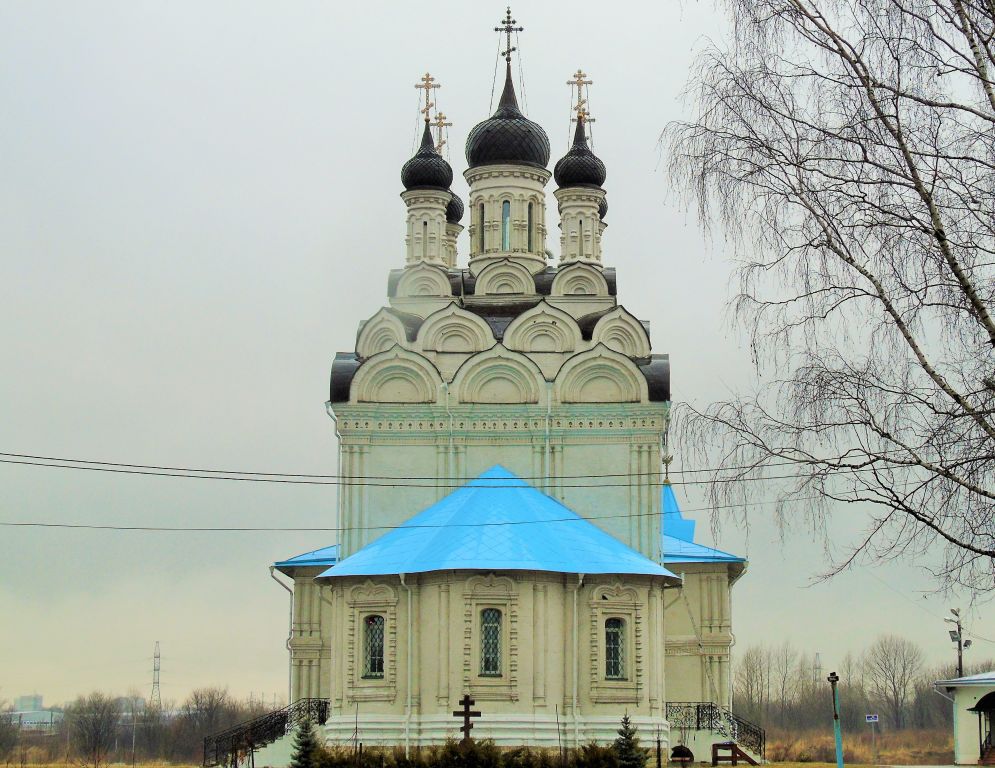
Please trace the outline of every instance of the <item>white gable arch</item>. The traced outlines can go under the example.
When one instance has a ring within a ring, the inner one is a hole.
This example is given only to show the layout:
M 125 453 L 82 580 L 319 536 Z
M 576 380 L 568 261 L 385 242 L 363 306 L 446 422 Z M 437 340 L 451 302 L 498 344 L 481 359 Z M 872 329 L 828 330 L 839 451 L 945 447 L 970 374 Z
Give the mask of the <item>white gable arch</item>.
M 407 343 L 406 331 L 400 319 L 386 308 L 381 308 L 374 316 L 364 323 L 359 332 L 356 345 L 356 354 L 361 359 L 367 358 L 397 346 L 406 347 Z
M 415 346 L 423 351 L 459 353 L 472 353 L 488 349 L 496 343 L 490 328 L 482 318 L 457 306 L 453 303 L 429 316 L 419 330 Z
M 542 373 L 536 364 L 525 356 L 507 349 L 500 344 L 490 350 L 479 353 L 468 359 L 457 372 L 451 387 L 460 403 L 508 403 L 537 404 L 545 400 L 546 385 Z
M 543 301 L 514 319 L 504 333 L 503 342 L 508 349 L 524 352 L 573 352 L 582 345 L 582 336 L 577 322 L 571 315 Z
M 635 358 L 648 357 L 651 352 L 650 341 L 647 331 L 641 322 L 623 307 L 617 307 L 599 319 L 592 333 L 592 340 L 594 344 L 602 343 L 607 347 L 628 357 Z
M 406 268 L 397 285 L 396 294 L 397 298 L 431 297 L 452 296 L 452 291 L 448 276 L 442 268 L 428 264 L 420 261 L 417 265 Z
M 477 296 L 500 295 L 535 295 L 535 283 L 531 272 L 523 264 L 509 260 L 503 260 L 487 265 L 478 275 L 474 291 Z
M 358 368 L 350 388 L 350 402 L 397 403 L 434 403 L 438 401 L 442 379 L 437 370 L 428 360 L 420 355 L 395 346 L 390 350 L 375 355 Z
M 559 270 L 553 280 L 551 287 L 551 296 L 592 296 L 605 297 L 609 296 L 608 284 L 601 270 L 589 264 L 576 263 Z
M 555 398 L 561 403 L 593 403 L 648 402 L 648 389 L 645 378 L 635 364 L 627 357 L 609 349 L 602 344 L 568 360 L 561 368 L 554 383 Z

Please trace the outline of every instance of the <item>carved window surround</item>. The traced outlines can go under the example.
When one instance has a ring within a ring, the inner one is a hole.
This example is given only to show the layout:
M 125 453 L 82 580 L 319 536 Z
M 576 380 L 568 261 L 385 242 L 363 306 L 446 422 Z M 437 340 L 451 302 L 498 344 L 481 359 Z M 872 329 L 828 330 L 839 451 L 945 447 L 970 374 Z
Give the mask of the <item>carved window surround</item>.
M 397 694 L 397 594 L 391 586 L 368 581 L 349 590 L 346 602 L 347 636 L 346 693 L 348 701 L 394 701 Z M 382 615 L 385 619 L 384 634 L 384 674 L 382 678 L 364 678 L 364 617 L 372 614 Z
M 644 630 L 643 623 L 645 608 L 640 601 L 638 592 L 630 587 L 624 587 L 619 581 L 609 585 L 600 585 L 593 588 L 590 603 L 590 674 L 591 700 L 596 703 L 638 703 L 645 685 L 643 681 Z M 626 679 L 606 679 L 605 622 L 611 618 L 620 618 L 625 622 L 623 635 L 624 667 Z
M 466 582 L 464 597 L 463 687 L 472 697 L 482 700 L 518 700 L 518 615 L 519 601 L 516 586 L 511 578 L 489 575 L 472 577 Z M 480 675 L 481 661 L 481 612 L 488 608 L 494 608 L 502 612 L 501 633 L 501 677 Z

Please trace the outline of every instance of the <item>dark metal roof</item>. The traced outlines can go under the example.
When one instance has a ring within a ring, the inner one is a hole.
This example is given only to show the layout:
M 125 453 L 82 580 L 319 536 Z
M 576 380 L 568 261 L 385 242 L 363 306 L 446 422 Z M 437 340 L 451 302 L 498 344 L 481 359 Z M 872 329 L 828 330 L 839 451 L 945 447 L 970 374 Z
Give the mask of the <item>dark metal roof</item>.
M 465 150 L 469 168 L 495 164 L 513 164 L 547 168 L 550 156 L 550 146 L 548 137 L 542 127 L 525 117 L 519 108 L 513 86 L 510 61 L 507 66 L 504 89 L 497 110 L 491 117 L 476 125 L 468 134 Z
M 446 214 L 447 222 L 452 223 L 459 223 L 464 214 L 464 206 L 463 202 L 456 194 L 449 190 L 451 194 L 451 199 L 446 209 Z
M 607 314 L 616 308 L 613 307 L 608 309 L 603 310 L 586 315 L 577 320 L 583 339 L 590 340 L 593 335 L 593 331 L 599 320 Z
M 583 120 L 581 116 L 577 121 L 573 144 L 567 153 L 556 164 L 554 168 L 554 178 L 558 187 L 601 187 L 604 183 L 606 176 L 606 169 L 604 164 L 591 150 L 588 144 Z
M 670 401 L 670 377 L 669 354 L 659 354 L 650 356 L 648 361 L 638 365 L 647 381 L 649 393 L 649 400 L 653 402 Z
M 471 296 L 475 294 L 476 277 L 466 268 L 446 271 L 454 297 Z M 537 294 L 541 296 L 547 296 L 551 294 L 553 280 L 558 272 L 558 267 L 550 266 L 533 276 Z M 609 266 L 601 271 L 607 283 L 609 296 L 617 295 L 617 274 L 615 268 Z M 397 269 L 391 271 L 388 277 L 388 296 L 393 297 L 397 295 L 397 286 L 405 271 L 404 269 Z
M 493 304 L 479 305 L 468 304 L 464 306 L 466 310 L 482 318 L 491 329 L 496 340 L 502 341 L 507 328 L 515 318 L 537 305 L 542 300 L 536 296 L 524 299 L 517 299 L 511 302 L 498 305 Z
M 441 155 L 436 151 L 429 124 L 426 120 L 421 144 L 417 153 L 402 166 L 401 175 L 401 181 L 406 190 L 421 188 L 433 188 L 447 190 L 452 183 L 453 175 L 451 167 Z
M 330 398 L 331 403 L 347 402 L 349 398 L 351 382 L 361 363 L 353 352 L 338 352 L 334 358 L 330 378 Z
M 581 330 L 582 336 L 585 340 L 590 340 L 593 335 L 593 331 L 599 320 L 607 314 L 620 308 L 628 312 L 621 304 L 614 307 L 583 316 L 577 320 Z M 647 335 L 647 339 L 650 339 L 650 326 L 648 321 L 636 319 L 642 326 Z
M 605 217 L 608 211 L 608 204 L 606 198 L 602 198 L 602 199 L 599 205 L 599 219 L 604 220 Z

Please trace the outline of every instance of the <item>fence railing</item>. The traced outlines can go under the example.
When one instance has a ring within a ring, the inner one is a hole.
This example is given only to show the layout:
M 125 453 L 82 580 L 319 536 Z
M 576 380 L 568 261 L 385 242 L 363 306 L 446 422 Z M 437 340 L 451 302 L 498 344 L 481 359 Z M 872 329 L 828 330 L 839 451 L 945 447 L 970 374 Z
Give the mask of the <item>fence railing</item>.
M 204 768 L 216 766 L 236 766 L 241 758 L 260 748 L 273 742 L 290 732 L 300 723 L 307 720 L 316 725 L 322 724 L 327 720 L 329 709 L 329 699 L 307 698 L 298 700 L 288 706 L 234 726 L 226 730 L 204 738 Z
M 666 716 L 672 729 L 703 730 L 719 733 L 762 758 L 765 758 L 766 739 L 764 729 L 758 725 L 740 717 L 728 709 L 711 702 L 668 702 L 666 708 Z

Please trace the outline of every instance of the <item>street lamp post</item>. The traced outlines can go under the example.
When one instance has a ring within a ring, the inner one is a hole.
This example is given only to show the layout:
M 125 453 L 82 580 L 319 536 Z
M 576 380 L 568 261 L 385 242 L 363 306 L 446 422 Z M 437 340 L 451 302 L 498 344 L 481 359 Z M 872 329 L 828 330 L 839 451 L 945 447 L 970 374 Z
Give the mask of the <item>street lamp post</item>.
M 963 641 L 963 635 L 962 624 L 960 614 L 958 609 L 950 609 L 952 617 L 943 618 L 945 622 L 956 625 L 956 630 L 949 630 L 950 639 L 957 644 L 957 677 L 963 677 L 963 651 L 971 646 L 971 640 Z
M 834 730 L 837 768 L 844 768 L 841 727 L 839 698 L 837 685 L 840 679 L 835 671 L 830 673 L 827 679 L 831 685 L 833 702 Z

